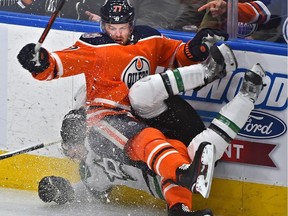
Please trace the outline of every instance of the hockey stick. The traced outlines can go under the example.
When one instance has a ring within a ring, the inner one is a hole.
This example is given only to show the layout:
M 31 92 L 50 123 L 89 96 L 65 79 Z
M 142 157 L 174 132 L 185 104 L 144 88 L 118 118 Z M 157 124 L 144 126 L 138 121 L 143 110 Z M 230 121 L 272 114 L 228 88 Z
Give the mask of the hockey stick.
M 64 4 L 66 0 L 60 0 L 60 2 L 57 7 L 56 9 L 51 16 L 44 30 L 35 47 L 35 55 L 33 61 L 37 62 L 36 63 L 36 66 L 40 66 L 39 59 L 39 51 L 43 43 L 51 28 L 56 18 L 64 5 Z
M 56 144 L 60 143 L 62 141 L 57 141 L 48 143 L 44 144 L 46 143 L 36 144 L 36 145 L 25 148 L 10 152 L 6 153 L 0 155 L 0 160 L 12 157 L 17 155 L 22 154 L 33 151 L 39 149 L 50 146 Z

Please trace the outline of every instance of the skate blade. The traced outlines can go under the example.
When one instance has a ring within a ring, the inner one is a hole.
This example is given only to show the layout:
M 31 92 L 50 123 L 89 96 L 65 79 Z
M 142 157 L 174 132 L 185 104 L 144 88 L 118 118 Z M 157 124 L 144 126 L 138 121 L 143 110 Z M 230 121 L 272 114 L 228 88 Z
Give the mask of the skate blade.
M 198 191 L 204 198 L 208 198 L 209 196 L 212 184 L 213 177 L 215 164 L 215 146 L 213 145 L 208 145 L 204 148 L 207 148 L 207 151 L 208 157 L 206 161 L 207 161 L 207 166 L 208 166 L 205 179 L 204 175 L 200 175 L 197 179 L 196 184 L 196 191 Z
M 219 47 L 219 49 L 222 54 L 224 58 L 224 61 L 226 65 L 226 69 L 227 73 L 231 73 L 232 72 L 238 68 L 238 63 L 236 58 L 231 48 L 226 44 L 221 44 Z
M 251 71 L 256 74 L 263 78 L 266 76 L 266 71 L 265 71 L 260 63 L 255 63 L 257 64 L 253 65 L 252 69 L 249 71 Z

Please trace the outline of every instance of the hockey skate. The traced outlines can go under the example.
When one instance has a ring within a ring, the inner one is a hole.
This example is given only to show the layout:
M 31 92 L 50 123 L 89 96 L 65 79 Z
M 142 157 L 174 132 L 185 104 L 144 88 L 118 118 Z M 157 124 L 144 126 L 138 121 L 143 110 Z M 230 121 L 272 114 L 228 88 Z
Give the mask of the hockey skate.
M 243 95 L 249 97 L 249 98 L 254 104 L 257 99 L 264 86 L 263 81 L 263 80 L 266 75 L 266 73 L 262 67 L 259 63 L 258 63 L 254 65 L 251 70 L 248 70 L 245 74 L 243 83 L 241 88 L 240 91 Z
M 215 146 L 207 142 L 201 143 L 196 152 L 193 162 L 190 164 L 184 164 L 177 169 L 176 172 L 177 183 L 182 186 L 186 187 L 194 193 L 199 193 L 205 198 L 209 197 L 211 187 L 215 163 Z
M 226 74 L 231 72 L 237 69 L 237 67 L 238 67 L 236 58 L 233 52 L 228 45 L 222 43 L 219 47 L 215 45 L 212 46 L 210 50 L 210 56 L 203 62 L 202 63 L 205 69 L 205 77 L 204 82 L 205 80 L 205 85 L 214 81 L 214 80 L 222 78 L 226 76 Z
M 196 211 L 190 211 L 186 205 L 179 203 L 175 205 L 170 209 L 168 211 L 168 216 L 213 216 L 213 214 L 211 210 L 209 209 L 200 210 Z

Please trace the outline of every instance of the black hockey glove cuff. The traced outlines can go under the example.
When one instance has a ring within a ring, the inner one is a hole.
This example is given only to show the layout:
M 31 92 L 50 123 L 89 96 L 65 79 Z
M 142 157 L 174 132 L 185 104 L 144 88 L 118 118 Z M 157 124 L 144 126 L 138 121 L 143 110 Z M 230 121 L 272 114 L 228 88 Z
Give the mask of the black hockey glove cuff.
M 187 58 L 191 60 L 196 62 L 201 61 L 203 61 L 208 57 L 209 53 L 209 49 L 207 45 L 203 43 L 203 44 L 194 45 L 193 39 L 186 43 L 184 48 L 184 52 Z
M 47 50 L 41 47 L 38 54 L 39 64 L 40 65 L 36 65 L 35 56 L 35 47 L 36 45 L 32 43 L 26 45 L 22 48 L 17 56 L 19 62 L 22 66 L 22 67 L 26 69 L 33 74 L 38 74 L 42 72 L 49 67 L 50 63 L 49 62 L 49 54 Z
M 43 178 L 42 178 L 38 186 L 38 193 L 39 197 L 42 201 L 47 203 L 53 201 L 60 205 L 74 200 L 74 190 L 71 185 L 69 181 L 64 178 L 60 177 L 52 176 L 47 176 Z
M 210 47 L 212 47 L 216 42 L 220 41 L 224 41 L 228 40 L 229 36 L 228 34 L 221 30 L 205 28 L 206 29 L 201 29 L 194 37 L 194 38 L 189 41 L 185 44 L 184 51 L 185 54 L 187 58 L 193 61 L 204 61 L 209 55 L 210 51 Z

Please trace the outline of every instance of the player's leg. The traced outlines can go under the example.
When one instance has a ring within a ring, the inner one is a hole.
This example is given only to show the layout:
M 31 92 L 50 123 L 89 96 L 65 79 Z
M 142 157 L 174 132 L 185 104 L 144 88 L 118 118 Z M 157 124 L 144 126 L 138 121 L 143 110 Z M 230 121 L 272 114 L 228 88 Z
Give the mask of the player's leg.
M 168 70 L 164 73 L 152 75 L 144 78 L 138 81 L 130 88 L 129 97 L 131 105 L 136 113 L 143 118 L 147 119 L 159 116 L 162 113 L 167 110 L 167 105 L 164 101 L 171 96 L 190 90 L 201 87 L 213 81 L 226 75 L 227 72 L 231 72 L 237 68 L 237 62 L 232 50 L 227 45 L 223 44 L 218 47 L 216 45 L 211 47 L 211 55 L 202 63 L 179 68 L 173 70 Z
M 203 141 L 207 141 L 215 144 L 216 148 L 216 160 L 220 159 L 227 147 L 231 140 L 233 140 L 244 125 L 248 118 L 250 113 L 254 108 L 254 104 L 263 88 L 263 80 L 265 76 L 265 72 L 260 64 L 255 64 L 252 69 L 246 72 L 244 78 L 240 92 L 227 104 L 221 109 L 218 115 L 212 122 L 210 126 L 204 131 L 200 134 L 194 138 L 188 148 L 189 154 L 192 158 L 199 146 Z
M 202 182 L 202 178 L 206 179 L 207 173 L 213 173 L 214 164 L 214 146 L 209 143 L 203 143 L 196 153 L 195 159 L 192 163 L 188 155 L 187 148 L 184 143 L 180 142 L 181 141 L 166 138 L 162 132 L 154 128 L 145 128 L 127 144 L 127 153 L 132 160 L 145 162 L 150 169 L 160 176 L 186 188 L 195 193 L 201 193 L 206 199 L 209 194 L 202 190 L 199 186 Z
M 259 94 L 263 88 L 263 79 L 265 76 L 265 72 L 262 68 L 260 64 L 255 64 L 251 70 L 246 72 L 245 74 L 243 83 L 239 93 L 235 96 L 236 97 L 232 100 L 221 109 L 218 116 L 214 119 L 209 127 L 193 139 L 188 147 L 188 153 L 193 163 L 197 163 L 197 161 L 201 160 L 202 165 L 203 158 L 200 159 L 198 151 L 202 148 L 203 144 L 207 142 L 213 144 L 216 151 L 214 160 L 218 160 L 221 158 L 229 144 L 236 136 L 237 134 L 244 125 L 248 118 L 250 113 L 254 107 L 254 103 L 257 99 Z M 200 192 L 207 193 L 209 194 L 213 172 L 213 167 L 209 167 L 208 163 L 208 172 L 203 176 L 204 178 L 198 181 L 199 185 L 195 185 L 200 187 Z M 206 156 L 209 158 L 209 155 Z
M 184 176 L 181 170 L 185 167 L 189 167 L 189 182 L 185 187 L 187 188 L 179 187 L 184 191 L 191 193 L 192 188 L 193 192 L 197 192 L 195 185 L 199 185 L 198 180 L 200 175 L 206 176 L 206 169 L 202 170 L 197 160 L 197 164 L 193 163 L 192 164 L 187 151 L 187 147 L 180 141 L 172 139 L 168 139 L 161 131 L 154 128 L 147 127 L 144 123 L 140 122 L 131 115 L 121 114 L 123 115 L 108 115 L 92 124 L 88 123 L 91 127 L 89 134 L 87 139 L 91 149 L 98 155 L 115 161 L 121 164 L 126 164 L 143 169 L 143 165 L 165 179 L 167 179 L 174 184 L 179 186 Z M 207 154 L 211 155 L 205 147 L 198 150 L 197 157 L 204 158 Z M 183 197 L 179 200 L 184 200 L 180 203 L 186 204 L 192 201 L 190 198 L 191 195 L 187 195 L 186 199 Z M 205 161 L 211 165 L 208 167 L 214 167 L 210 164 L 214 161 L 213 160 Z M 96 113 L 91 113 L 92 123 Z M 100 113 L 104 113 L 102 109 Z M 90 115 L 88 113 L 88 120 Z

